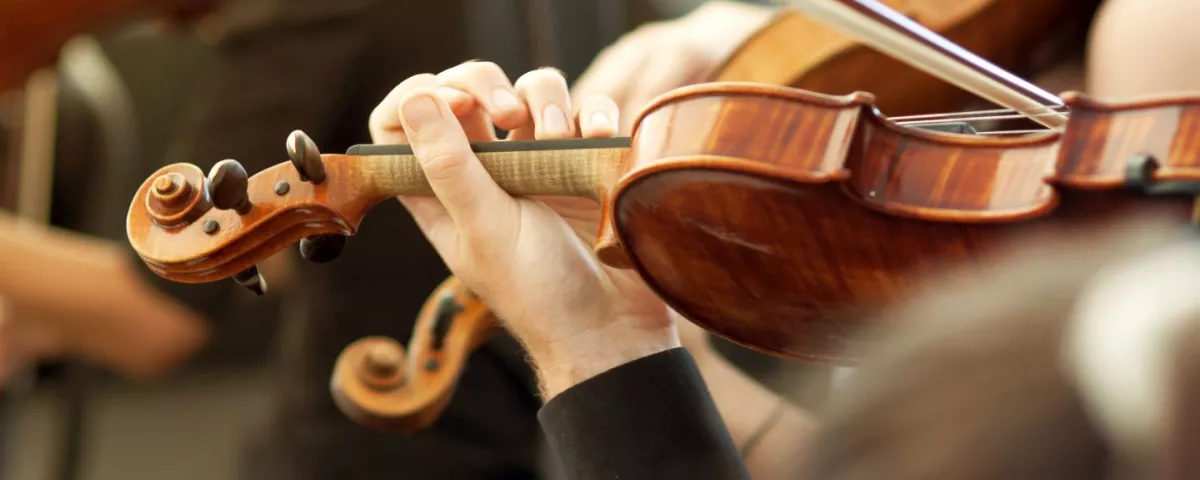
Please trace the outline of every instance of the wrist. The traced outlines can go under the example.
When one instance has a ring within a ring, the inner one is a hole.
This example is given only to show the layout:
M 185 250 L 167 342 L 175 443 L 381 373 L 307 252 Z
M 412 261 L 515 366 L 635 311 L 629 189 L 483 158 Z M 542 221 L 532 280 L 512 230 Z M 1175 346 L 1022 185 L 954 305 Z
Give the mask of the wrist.
M 543 346 L 535 351 L 531 349 L 530 353 L 536 369 L 543 399 L 548 401 L 564 391 L 607 371 L 648 356 L 681 346 L 679 338 L 672 324 L 668 322 L 664 327 L 649 329 L 634 329 L 617 324 L 589 330 L 579 335 Z

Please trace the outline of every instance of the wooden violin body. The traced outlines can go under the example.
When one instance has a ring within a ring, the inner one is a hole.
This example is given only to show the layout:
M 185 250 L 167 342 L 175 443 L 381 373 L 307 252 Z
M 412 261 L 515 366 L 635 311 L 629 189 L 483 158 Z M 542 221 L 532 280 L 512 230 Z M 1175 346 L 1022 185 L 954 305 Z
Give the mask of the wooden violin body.
M 1103 221 L 1124 208 L 1146 205 L 1145 193 L 1172 192 L 1185 195 L 1176 201 L 1151 201 L 1186 216 L 1194 181 L 1200 180 L 1200 159 L 1188 127 L 1200 119 L 1200 98 L 1168 99 L 1117 105 L 1100 104 L 1077 95 L 1065 96 L 1072 111 L 1066 132 L 1005 138 L 923 131 L 900 126 L 880 116 L 865 93 L 836 98 L 761 86 L 742 89 L 743 96 L 705 96 L 702 89 L 684 89 L 661 99 L 639 119 L 630 174 L 623 178 L 613 202 L 615 229 L 632 266 L 676 310 L 703 327 L 742 344 L 774 354 L 816 360 L 848 361 L 847 343 L 888 304 L 900 300 L 926 270 L 988 254 L 988 248 L 1032 227 Z
M 795 9 L 786 7 L 786 2 L 779 14 L 767 25 L 745 41 L 711 77 L 711 81 L 765 83 L 836 95 L 865 91 L 873 93 L 880 110 L 894 116 L 953 111 L 974 100 L 973 95 L 953 85 L 938 81 L 926 73 L 862 43 L 855 38 Z M 1080 37 L 1098 4 L 1099 0 L 880 0 L 883 4 L 937 33 L 959 46 L 1008 71 L 1029 74 L 1040 66 L 1031 64 L 1029 52 L 1048 45 L 1071 42 L 1071 36 Z

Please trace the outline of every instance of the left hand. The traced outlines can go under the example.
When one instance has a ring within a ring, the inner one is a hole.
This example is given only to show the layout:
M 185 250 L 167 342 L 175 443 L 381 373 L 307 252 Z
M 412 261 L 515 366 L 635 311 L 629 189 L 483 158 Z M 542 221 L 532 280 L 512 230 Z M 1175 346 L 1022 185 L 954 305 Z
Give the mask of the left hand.
M 663 303 L 641 280 L 635 271 L 614 269 L 601 264 L 592 251 L 600 220 L 600 208 L 590 200 L 511 197 L 490 178 L 468 143 L 496 140 L 493 125 L 510 130 L 509 139 L 613 136 L 618 112 L 611 100 L 600 96 L 584 99 L 578 119 L 574 118 L 565 80 L 559 72 L 545 68 L 525 74 L 513 85 L 499 67 L 485 62 L 468 62 L 435 75 L 418 75 L 401 82 L 371 115 L 370 129 L 375 143 L 410 143 L 436 197 L 401 197 L 418 225 L 450 269 L 491 308 L 531 355 L 547 400 L 571 386 L 614 367 L 680 345 Z

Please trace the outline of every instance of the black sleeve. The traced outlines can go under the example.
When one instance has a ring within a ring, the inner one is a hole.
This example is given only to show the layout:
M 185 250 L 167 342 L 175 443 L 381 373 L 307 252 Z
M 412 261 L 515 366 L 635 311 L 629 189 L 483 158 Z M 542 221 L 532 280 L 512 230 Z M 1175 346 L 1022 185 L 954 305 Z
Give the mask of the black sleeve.
M 684 348 L 676 348 L 626 364 L 590 379 L 562 393 L 547 403 L 539 413 L 539 419 L 562 473 L 569 479 L 746 479 L 750 477 L 690 354 Z

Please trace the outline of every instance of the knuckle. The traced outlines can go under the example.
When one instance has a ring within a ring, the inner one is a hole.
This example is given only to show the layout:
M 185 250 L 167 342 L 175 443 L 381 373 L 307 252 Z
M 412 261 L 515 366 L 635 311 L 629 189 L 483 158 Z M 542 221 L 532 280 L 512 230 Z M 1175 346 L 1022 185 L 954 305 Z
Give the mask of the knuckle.
M 541 91 L 555 89 L 567 91 L 565 76 L 558 70 L 550 67 L 546 67 L 528 72 L 518 79 L 516 87 L 523 90 L 532 90 Z
M 437 76 L 430 73 L 422 73 L 410 77 L 399 84 L 394 91 L 394 93 L 401 94 L 416 88 L 437 85 L 439 82 Z
M 443 72 L 439 77 L 452 82 L 463 82 L 496 81 L 494 80 L 505 78 L 505 74 L 502 68 L 494 62 L 486 61 L 471 61 L 457 65 Z

